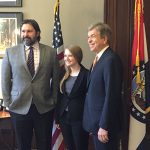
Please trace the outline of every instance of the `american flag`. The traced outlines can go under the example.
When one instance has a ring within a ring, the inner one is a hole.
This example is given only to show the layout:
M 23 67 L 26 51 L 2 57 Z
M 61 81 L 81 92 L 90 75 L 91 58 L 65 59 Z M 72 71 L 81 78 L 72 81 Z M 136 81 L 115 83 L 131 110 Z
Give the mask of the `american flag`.
M 64 59 L 63 61 L 64 53 L 63 39 L 62 35 L 61 26 L 59 14 L 59 0 L 57 0 L 55 5 L 54 12 L 54 21 L 53 38 L 53 44 L 52 42 L 53 48 L 55 48 L 57 51 L 57 56 L 59 60 L 59 61 L 61 68 L 64 64 Z M 61 129 L 56 128 L 55 120 L 54 119 L 52 134 L 52 150 L 65 150 L 63 138 L 62 134 L 60 130 Z
M 62 35 L 61 26 L 59 14 L 59 0 L 57 0 L 55 5 L 54 14 L 55 14 L 54 18 L 54 22 L 53 37 L 53 41 L 52 45 L 54 46 L 52 47 L 57 49 L 57 55 L 59 60 L 60 66 L 63 66 L 64 64 L 64 59 L 63 61 L 64 53 L 63 39 Z

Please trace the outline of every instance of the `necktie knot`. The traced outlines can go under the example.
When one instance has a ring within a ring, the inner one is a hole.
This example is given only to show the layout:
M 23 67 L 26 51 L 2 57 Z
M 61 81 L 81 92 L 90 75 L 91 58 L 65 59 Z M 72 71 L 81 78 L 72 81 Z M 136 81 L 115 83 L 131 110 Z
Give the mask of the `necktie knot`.
M 31 45 L 29 48 L 30 51 L 29 52 L 27 63 L 27 65 L 32 77 L 33 77 L 35 73 L 34 64 L 34 53 L 33 48 Z

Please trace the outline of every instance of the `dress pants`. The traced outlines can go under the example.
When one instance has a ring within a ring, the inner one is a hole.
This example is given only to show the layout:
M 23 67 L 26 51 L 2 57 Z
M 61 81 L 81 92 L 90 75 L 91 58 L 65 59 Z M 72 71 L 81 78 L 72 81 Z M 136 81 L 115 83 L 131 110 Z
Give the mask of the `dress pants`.
M 80 121 L 73 121 L 71 120 L 71 116 L 69 116 L 69 114 L 66 110 L 65 112 L 61 118 L 60 121 L 60 126 L 64 140 L 67 150 L 88 150 L 88 140 L 89 134 L 83 129 L 82 125 L 82 121 L 78 120 Z
M 34 104 L 32 104 L 30 108 L 28 113 L 25 115 L 18 114 L 11 112 L 10 111 L 11 118 L 14 128 L 15 131 L 18 149 L 19 150 L 31 150 L 31 144 L 34 130 L 35 134 L 37 149 L 40 150 L 51 150 L 51 141 L 52 135 L 53 117 L 53 111 L 50 111 L 43 114 L 39 114 Z

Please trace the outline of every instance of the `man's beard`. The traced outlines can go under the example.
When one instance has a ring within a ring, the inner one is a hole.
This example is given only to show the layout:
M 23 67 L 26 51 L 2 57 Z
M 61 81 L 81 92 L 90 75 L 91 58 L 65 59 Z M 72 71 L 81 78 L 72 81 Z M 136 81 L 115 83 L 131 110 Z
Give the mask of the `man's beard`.
M 24 45 L 29 46 L 33 45 L 37 40 L 37 38 L 34 38 L 32 39 L 28 37 L 24 37 L 23 39 L 22 37 L 22 43 L 23 41 Z

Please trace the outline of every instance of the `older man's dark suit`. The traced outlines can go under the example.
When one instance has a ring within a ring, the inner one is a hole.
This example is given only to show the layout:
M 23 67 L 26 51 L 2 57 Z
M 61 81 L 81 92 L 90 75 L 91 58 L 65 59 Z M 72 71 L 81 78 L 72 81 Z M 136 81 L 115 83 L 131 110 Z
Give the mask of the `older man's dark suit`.
M 86 96 L 84 112 L 83 125 L 84 127 L 87 131 L 92 133 L 97 136 L 97 135 L 99 128 L 102 128 L 108 131 L 109 137 L 109 142 L 106 144 L 104 144 L 99 141 L 99 149 L 104 150 L 118 150 L 114 148 L 113 147 L 114 136 L 117 136 L 120 130 L 121 123 L 120 119 L 121 119 L 120 113 L 121 115 L 121 99 L 122 77 L 122 67 L 121 62 L 118 56 L 109 48 L 104 51 L 104 52 L 97 63 L 90 75 L 89 74 L 88 88 Z

